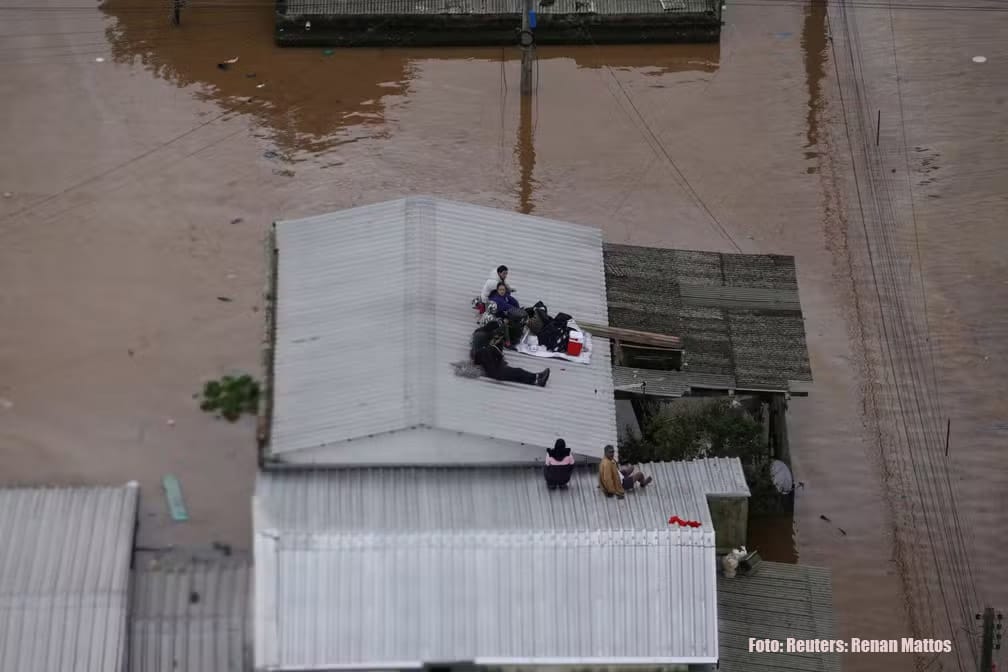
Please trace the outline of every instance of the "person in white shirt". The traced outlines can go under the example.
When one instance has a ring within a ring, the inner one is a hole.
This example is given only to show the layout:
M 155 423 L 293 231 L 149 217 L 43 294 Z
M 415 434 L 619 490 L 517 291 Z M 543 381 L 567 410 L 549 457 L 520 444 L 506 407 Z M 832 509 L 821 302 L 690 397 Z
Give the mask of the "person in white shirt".
M 500 265 L 492 275 L 485 283 L 482 290 L 481 298 L 485 301 L 489 300 L 489 297 L 497 291 L 498 284 L 502 282 L 506 285 L 508 294 L 512 294 L 516 292 L 507 281 L 508 269 L 506 265 Z

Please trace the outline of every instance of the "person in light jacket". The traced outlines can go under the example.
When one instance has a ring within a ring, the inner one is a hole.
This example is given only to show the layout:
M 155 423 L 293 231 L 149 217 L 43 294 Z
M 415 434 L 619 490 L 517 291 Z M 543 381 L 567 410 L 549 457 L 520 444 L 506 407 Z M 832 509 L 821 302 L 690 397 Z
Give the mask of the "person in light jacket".
M 631 465 L 619 466 L 615 460 L 615 448 L 611 445 L 606 445 L 604 449 L 604 457 L 599 466 L 599 486 L 607 497 L 615 497 L 622 500 L 625 496 L 625 492 L 634 488 L 637 483 L 642 489 L 652 482 L 652 477 L 646 477 Z
M 481 295 L 484 300 L 490 300 L 491 296 L 496 292 L 498 283 L 504 283 L 507 287 L 507 292 L 511 294 L 515 293 L 514 288 L 507 283 L 508 269 L 506 265 L 499 265 L 495 272 L 491 272 L 491 276 L 484 284 Z
M 544 468 L 544 476 L 549 490 L 562 489 L 567 489 L 574 467 L 574 459 L 569 448 L 567 448 L 564 439 L 560 438 L 556 441 L 553 449 L 547 450 L 547 458 Z

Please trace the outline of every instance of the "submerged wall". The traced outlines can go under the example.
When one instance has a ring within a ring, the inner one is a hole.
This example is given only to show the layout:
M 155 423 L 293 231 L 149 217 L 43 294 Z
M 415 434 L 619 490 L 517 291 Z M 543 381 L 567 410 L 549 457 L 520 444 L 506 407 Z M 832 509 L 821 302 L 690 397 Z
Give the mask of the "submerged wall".
M 516 45 L 521 23 L 521 0 L 482 0 L 478 3 L 467 0 L 344 0 L 340 2 L 292 0 L 282 0 L 277 3 L 275 40 L 282 46 L 465 46 Z M 556 0 L 544 7 L 534 0 L 538 14 L 534 32 L 537 44 L 686 43 L 716 42 L 720 37 L 721 19 L 720 0 Z

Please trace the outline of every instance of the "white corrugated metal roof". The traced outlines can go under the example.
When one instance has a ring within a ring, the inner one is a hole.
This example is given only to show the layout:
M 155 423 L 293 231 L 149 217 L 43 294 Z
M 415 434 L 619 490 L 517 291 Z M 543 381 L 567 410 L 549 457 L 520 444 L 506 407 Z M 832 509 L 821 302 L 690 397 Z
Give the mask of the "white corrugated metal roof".
M 739 458 L 709 458 L 690 461 L 665 463 L 662 465 L 669 469 L 685 469 L 689 473 L 689 477 L 705 494 L 735 497 L 749 497 L 751 493 Z
M 0 670 L 30 670 L 34 672 L 121 672 L 125 663 L 127 596 L 139 487 L 133 482 L 125 487 L 82 488 L 17 488 L 0 490 Z
M 541 473 L 536 468 L 514 467 L 436 469 L 430 468 L 393 468 L 302 471 L 261 472 L 256 483 L 256 495 L 264 504 L 262 526 L 287 531 L 322 532 L 434 532 L 445 530 L 521 531 L 526 530 L 663 530 L 672 514 L 712 525 L 702 488 L 691 469 L 660 463 L 642 467 L 656 480 L 643 492 L 634 492 L 622 501 L 605 499 L 597 488 L 597 467 L 577 466 L 568 491 L 552 492 L 545 488 Z
M 247 557 L 169 557 L 138 558 L 138 567 L 135 571 L 130 614 L 130 672 L 159 672 L 171 670 L 190 672 L 244 672 L 251 669 L 250 633 L 248 627 L 251 586 L 251 564 Z
M 257 558 L 256 603 L 276 605 L 275 617 L 256 624 L 257 668 L 313 670 L 335 665 L 371 669 L 412 667 L 423 662 L 472 661 L 478 664 L 645 661 L 671 663 L 714 662 L 717 656 L 715 561 L 713 547 L 682 544 L 676 531 L 570 533 L 400 534 L 256 535 L 256 553 L 281 569 L 273 575 Z
M 395 468 L 259 473 L 254 501 L 256 573 L 255 617 L 257 669 L 311 669 L 316 666 L 402 667 L 426 662 L 475 660 L 493 664 L 665 663 L 712 662 L 717 660 L 716 569 L 713 526 L 704 495 L 737 490 L 741 466 L 737 459 L 642 465 L 655 480 L 646 490 L 629 493 L 625 500 L 607 499 L 598 491 L 596 468 L 578 466 L 567 491 L 547 491 L 537 469 L 525 467 L 477 468 Z M 672 515 L 701 522 L 699 529 L 667 524 Z
M 270 456 L 284 461 L 323 464 L 418 464 L 434 462 L 528 462 L 542 457 L 542 450 L 562 435 L 575 452 L 581 447 L 593 456 L 617 438 L 608 340 L 596 337 L 590 366 L 507 353 L 508 363 L 535 371 L 549 366 L 553 372 L 546 388 L 457 377 L 450 363 L 467 359 L 471 333 L 476 326 L 470 302 L 499 263 L 507 265 L 519 299 L 527 305 L 542 299 L 553 313 L 565 312 L 586 323 L 608 324 L 601 232 L 597 229 L 425 197 L 413 197 L 295 221 L 279 222 L 275 228 L 278 256 Z

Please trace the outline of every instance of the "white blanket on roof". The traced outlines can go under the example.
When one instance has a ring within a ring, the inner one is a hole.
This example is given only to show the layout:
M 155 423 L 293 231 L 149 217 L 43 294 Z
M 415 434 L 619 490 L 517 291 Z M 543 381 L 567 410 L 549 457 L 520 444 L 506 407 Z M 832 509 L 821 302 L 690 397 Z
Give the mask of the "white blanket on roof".
M 521 339 L 515 346 L 515 350 L 519 353 L 542 358 L 557 358 L 576 363 L 589 364 L 591 359 L 592 346 L 591 335 L 578 327 L 575 321 L 572 319 L 568 321 L 568 327 L 581 332 L 584 340 L 580 356 L 570 356 L 566 351 L 554 352 L 539 345 L 537 337 L 526 329 Z

